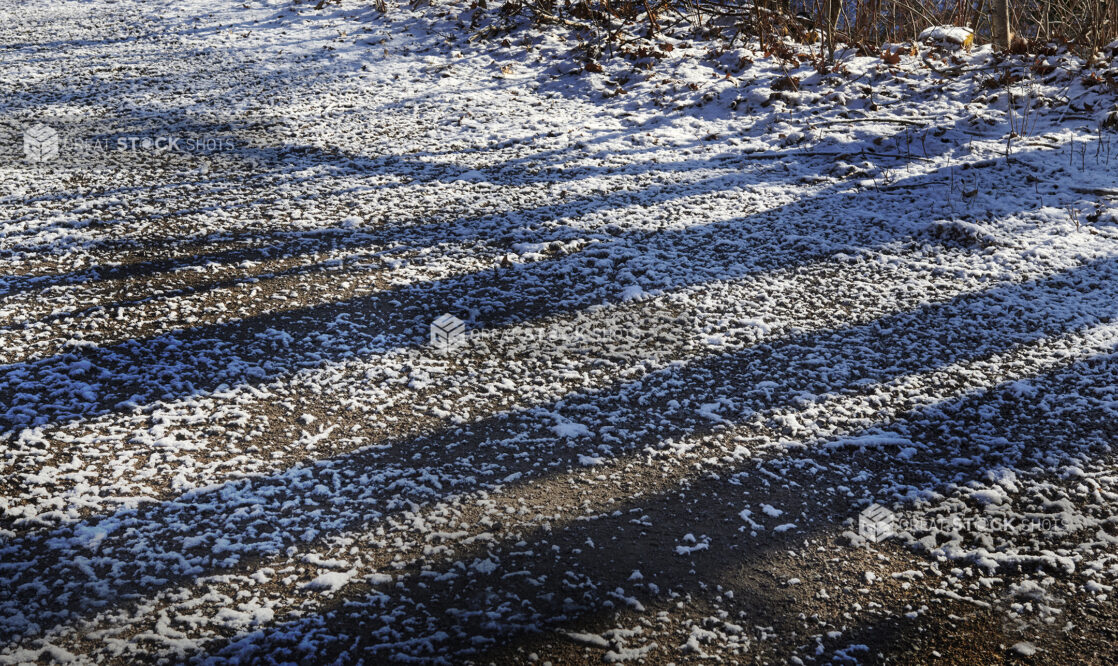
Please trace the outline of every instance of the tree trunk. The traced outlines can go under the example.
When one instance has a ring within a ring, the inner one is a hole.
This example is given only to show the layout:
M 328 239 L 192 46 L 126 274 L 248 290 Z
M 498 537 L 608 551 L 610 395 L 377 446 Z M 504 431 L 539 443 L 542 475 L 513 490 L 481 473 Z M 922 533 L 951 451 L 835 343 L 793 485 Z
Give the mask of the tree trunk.
M 1009 5 L 1008 0 L 993 0 L 991 4 L 991 30 L 994 46 L 1003 50 L 1009 50 L 1012 38 L 1012 33 L 1010 27 L 1010 22 Z
M 827 50 L 827 60 L 833 62 L 834 58 L 835 42 L 835 33 L 841 9 L 841 0 L 824 0 L 825 35 Z

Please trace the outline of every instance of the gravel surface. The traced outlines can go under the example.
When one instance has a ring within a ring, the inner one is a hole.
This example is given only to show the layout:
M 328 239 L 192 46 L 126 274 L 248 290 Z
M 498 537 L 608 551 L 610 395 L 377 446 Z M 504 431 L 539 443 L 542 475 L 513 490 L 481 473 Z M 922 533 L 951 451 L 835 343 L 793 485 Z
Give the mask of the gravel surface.
M 593 36 L 455 2 L 418 7 L 272 2 L 68 0 L 30 5 L 0 0 L 0 520 L 0 663 L 75 662 L 788 663 L 1113 663 L 1117 651 L 1113 587 L 1118 581 L 1118 216 L 1113 132 L 1098 129 L 1115 96 L 1073 57 L 999 58 L 986 47 L 960 53 L 922 44 L 895 64 L 845 51 L 839 72 L 814 70 L 809 47 L 792 45 L 784 63 L 745 46 L 700 39 L 683 26 L 583 70 Z

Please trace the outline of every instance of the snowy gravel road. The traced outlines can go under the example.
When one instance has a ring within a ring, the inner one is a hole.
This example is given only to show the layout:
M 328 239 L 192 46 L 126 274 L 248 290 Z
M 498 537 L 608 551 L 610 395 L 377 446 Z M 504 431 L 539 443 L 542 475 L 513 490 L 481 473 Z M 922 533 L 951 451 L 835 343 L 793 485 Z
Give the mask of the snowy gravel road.
M 847 53 L 845 75 L 778 63 L 742 46 L 706 52 L 682 33 L 663 36 L 654 69 L 617 57 L 599 74 L 578 71 L 577 34 L 522 25 L 467 43 L 468 27 L 501 27 L 490 14 L 455 3 L 378 13 L 371 5 L 70 0 L 34 5 L 0 1 L 0 510 L 0 662 L 558 662 L 1111 662 L 1118 563 L 1118 224 L 1110 134 L 1097 125 L 1115 98 L 1071 58 L 1052 56 L 1053 74 L 979 50 L 958 56 L 979 74 L 945 79 L 908 54 L 897 67 Z M 430 342 L 430 323 L 445 313 L 465 321 L 466 335 L 450 351 Z M 39 124 L 60 135 L 58 155 L 31 161 L 23 133 Z M 890 519 L 888 535 L 863 531 L 859 514 L 877 503 Z M 986 84 L 1000 66 L 1025 72 L 1009 89 Z M 1032 126 L 1018 126 L 1022 99 L 1031 100 Z M 798 91 L 781 91 L 780 77 L 798 76 Z

